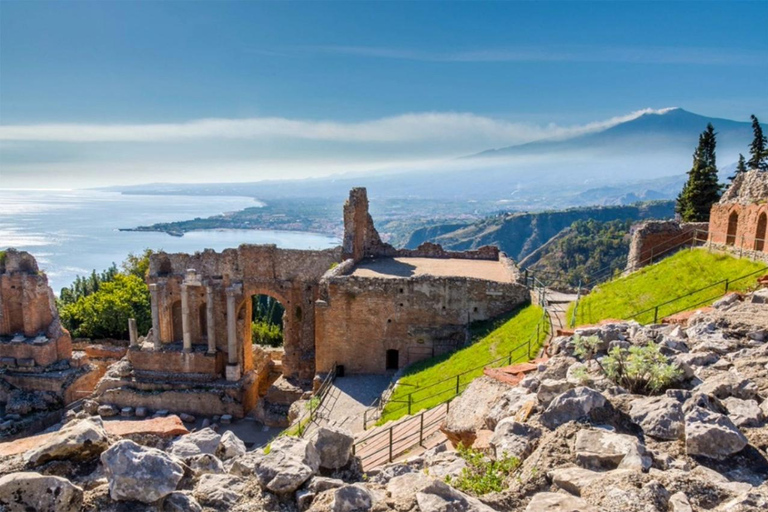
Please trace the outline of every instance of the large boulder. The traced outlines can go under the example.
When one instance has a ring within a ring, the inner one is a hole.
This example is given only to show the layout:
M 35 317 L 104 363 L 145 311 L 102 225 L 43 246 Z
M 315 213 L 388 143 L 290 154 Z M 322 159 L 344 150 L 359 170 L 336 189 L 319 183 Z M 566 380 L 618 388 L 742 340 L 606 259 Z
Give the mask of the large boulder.
M 730 397 L 740 398 L 745 400 L 757 398 L 758 388 L 755 383 L 734 372 L 728 371 L 726 372 L 721 372 L 705 380 L 701 385 L 696 388 L 697 392 L 713 396 L 719 399 L 724 399 Z
M 487 418 L 492 407 L 505 392 L 509 391 L 510 386 L 491 378 L 481 377 L 474 380 L 461 395 L 452 402 L 449 412 L 440 428 L 455 447 L 460 443 L 466 446 L 471 446 L 474 442 L 478 431 L 484 428 Z
M 279 494 L 293 493 L 312 476 L 317 473 L 320 466 L 320 457 L 315 448 L 309 441 L 299 438 L 287 436 L 277 438 L 272 444 L 268 454 L 257 452 L 250 452 L 236 459 L 231 472 L 245 476 L 252 474 L 257 477 L 261 486 L 269 491 Z
M 567 391 L 554 399 L 541 416 L 541 423 L 550 429 L 554 429 L 570 421 L 577 420 L 589 416 L 592 411 L 606 406 L 607 401 L 602 394 L 592 389 L 584 387 L 579 387 Z
M 240 439 L 231 431 L 227 431 L 221 435 L 220 442 L 217 450 L 217 454 L 221 460 L 226 460 L 240 456 L 245 454 L 247 450 L 244 442 Z
M 192 495 L 204 506 L 220 508 L 227 510 L 231 508 L 240 498 L 245 485 L 244 480 L 234 475 L 210 474 L 205 474 L 200 478 Z
M 724 460 L 729 456 L 742 450 L 748 443 L 746 438 L 727 416 L 710 411 L 701 407 L 696 407 L 685 416 L 685 444 L 687 454 L 703 456 L 718 460 Z
M 129 440 L 121 440 L 102 453 L 101 458 L 109 484 L 110 496 L 115 500 L 139 501 L 146 503 L 152 503 L 175 491 L 184 473 L 183 466 L 165 453 L 157 449 L 141 446 Z
M 533 451 L 541 434 L 541 430 L 533 426 L 515 421 L 513 418 L 507 418 L 499 422 L 490 441 L 490 445 L 494 452 L 496 458 L 509 457 L 513 457 L 523 460 Z
M 420 512 L 445 512 L 450 511 L 473 512 L 493 512 L 492 508 L 484 504 L 477 499 L 469 496 L 455 489 L 444 482 L 439 480 L 433 480 L 416 494 L 416 499 Z
M 682 406 L 679 401 L 668 397 L 653 397 L 634 400 L 631 404 L 630 414 L 632 421 L 640 426 L 645 434 L 660 440 L 674 440 L 684 437 L 684 415 Z
M 598 512 L 596 509 L 580 498 L 565 494 L 546 492 L 542 492 L 534 495 L 524 512 Z
M 177 491 L 170 494 L 163 500 L 162 512 L 202 512 L 202 507 L 194 497 L 190 493 Z
M 545 407 L 557 396 L 572 388 L 576 387 L 566 380 L 545 379 L 540 382 L 538 387 L 536 396 L 539 402 Z
M 321 427 L 311 436 L 311 441 L 320 458 L 320 467 L 327 469 L 338 469 L 347 465 L 352 454 L 352 449 L 354 442 L 354 437 L 348 430 L 331 427 Z
M 369 490 L 361 485 L 346 485 L 333 490 L 333 500 L 331 506 L 332 512 L 363 512 L 371 509 L 373 502 L 373 497 Z
M 100 419 L 96 418 L 90 418 L 75 422 L 70 422 L 52 436 L 46 439 L 41 445 L 26 452 L 23 457 L 26 462 L 33 466 L 37 466 L 52 460 L 86 460 L 97 456 L 103 452 L 109 445 L 107 434 Z
M 83 490 L 64 478 L 50 475 L 44 475 L 34 472 L 13 473 L 0 477 L 0 510 L 11 512 L 78 512 L 81 508 L 83 501 Z
M 219 447 L 222 436 L 217 433 L 211 428 L 205 428 L 196 432 L 182 436 L 173 441 L 168 452 L 178 457 L 184 459 L 203 454 L 215 454 Z
M 577 433 L 574 448 L 576 462 L 583 467 L 595 470 L 608 470 L 618 468 L 628 468 L 646 470 L 650 467 L 652 461 L 645 448 L 634 436 L 619 434 L 601 429 L 582 429 Z
M 764 416 L 762 411 L 756 400 L 743 400 L 738 398 L 730 397 L 722 400 L 722 403 L 727 410 L 728 416 L 737 427 L 758 427 L 763 424 Z
M 492 404 L 488 413 L 484 427 L 494 431 L 498 423 L 505 418 L 516 415 L 523 407 L 530 405 L 532 409 L 537 403 L 536 393 L 531 393 L 529 389 L 522 386 L 522 381 L 520 386 L 510 389 L 502 394 L 494 404 Z M 531 379 L 529 382 L 534 382 L 538 383 L 538 380 Z

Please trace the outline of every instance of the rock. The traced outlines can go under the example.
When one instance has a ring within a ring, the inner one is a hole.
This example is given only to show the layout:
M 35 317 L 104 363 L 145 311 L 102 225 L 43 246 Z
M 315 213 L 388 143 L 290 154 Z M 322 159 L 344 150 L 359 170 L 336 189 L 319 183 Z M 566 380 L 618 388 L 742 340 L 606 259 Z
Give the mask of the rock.
M 110 495 L 113 500 L 140 501 L 146 503 L 152 503 L 169 494 L 175 490 L 184 473 L 182 465 L 160 450 L 141 446 L 129 440 L 120 440 L 100 455 L 109 484 Z
M 570 421 L 586 417 L 594 410 L 605 406 L 607 401 L 603 395 L 596 391 L 585 387 L 580 387 L 570 390 L 556 397 L 550 404 L 540 418 L 542 424 L 550 429 L 554 429 Z
M 427 487 L 432 483 L 433 479 L 425 474 L 420 472 L 411 472 L 393 477 L 387 484 L 386 489 L 393 501 L 403 500 L 415 497 L 416 493 Z
M 228 425 L 232 423 L 232 416 L 228 414 L 224 414 L 226 415 L 222 415 L 220 419 L 220 423 L 223 425 Z
M 83 400 L 83 410 L 90 415 L 94 415 L 98 414 L 99 405 L 97 401 L 91 400 Z
M 574 448 L 576 462 L 583 467 L 595 470 L 608 470 L 620 467 L 630 469 L 647 470 L 650 466 L 652 461 L 645 448 L 634 436 L 619 434 L 600 429 L 582 429 L 577 433 Z
M 205 474 L 218 474 L 225 473 L 224 464 L 215 455 L 209 454 L 200 454 L 188 458 L 186 461 L 189 467 L 192 469 L 196 476 L 199 476 Z
M 333 494 L 332 509 L 333 512 L 361 512 L 370 510 L 373 503 L 372 495 L 366 488 L 360 485 L 346 485 L 336 489 Z
M 595 481 L 603 478 L 605 473 L 577 467 L 568 467 L 555 469 L 549 472 L 548 475 L 554 484 L 566 491 L 580 497 L 581 489 Z
M 722 400 L 722 404 L 727 408 L 728 416 L 737 427 L 759 427 L 763 422 L 763 414 L 756 400 L 743 400 L 732 397 Z
M 183 422 L 188 423 L 193 423 L 197 420 L 194 416 L 187 413 L 180 413 L 179 416 Z
M 118 412 L 117 408 L 111 405 L 100 405 L 97 410 L 99 416 L 104 417 L 110 417 L 117 416 Z
M 513 418 L 506 418 L 497 425 L 490 442 L 492 448 L 496 458 L 499 459 L 504 456 L 509 457 L 513 457 L 523 460 L 532 452 L 536 445 L 538 439 L 541 435 L 541 430 L 533 426 L 515 421 Z
M 670 512 L 694 512 L 687 497 L 683 492 L 678 492 L 670 496 L 669 502 L 668 504 Z
M 194 497 L 190 493 L 177 491 L 169 494 L 164 500 L 162 510 L 164 512 L 202 512 L 202 507 Z
M 734 397 L 746 400 L 757 398 L 758 389 L 755 383 L 734 372 L 722 372 L 705 380 L 704 383 L 697 387 L 695 391 L 705 394 L 713 396 L 719 399 L 724 399 L 730 397 Z
M 313 475 L 317 472 L 320 466 L 320 457 L 313 445 L 304 439 L 285 436 L 278 438 L 272 442 L 269 454 L 249 453 L 236 459 L 231 471 L 243 474 L 255 474 L 259 480 L 260 485 L 270 491 L 278 494 L 293 493 Z
M 6 475 L 0 478 L 0 510 L 11 512 L 79 512 L 83 502 L 83 490 L 64 478 L 32 472 L 20 472 Z
M 740 298 L 739 294 L 735 293 L 729 293 L 722 298 L 716 301 L 711 306 L 716 309 L 725 309 L 730 306 L 738 302 Z
M 193 495 L 201 504 L 207 507 L 214 507 L 228 509 L 232 507 L 239 499 L 245 486 L 244 480 L 234 475 L 218 474 L 204 474 L 197 483 Z
M 757 290 L 751 294 L 749 298 L 749 302 L 755 304 L 768 304 L 768 288 L 762 288 Z
M 537 402 L 536 395 L 532 393 L 527 389 L 522 387 L 515 387 L 504 393 L 491 406 L 486 419 L 484 427 L 494 431 L 498 423 L 505 418 L 516 415 L 521 408 L 527 404 L 532 402 L 532 406 L 535 406 Z M 539 379 L 536 379 L 537 384 Z
M 145 418 L 148 414 L 148 412 L 146 407 L 136 407 L 135 411 L 135 415 L 140 418 Z
M 455 489 L 442 481 L 436 480 L 432 480 L 429 484 L 416 493 L 416 501 L 421 512 L 449 512 L 453 511 L 468 512 L 493 512 L 492 508 L 484 504 L 475 498 L 466 495 Z
M 348 430 L 331 427 L 319 427 L 315 433 L 311 436 L 311 441 L 320 458 L 320 467 L 327 469 L 338 469 L 343 467 L 348 463 L 352 453 L 352 447 L 354 443 L 354 437 Z
M 383 466 L 366 472 L 368 476 L 368 481 L 377 484 L 388 484 L 393 478 L 409 473 L 413 473 L 415 470 L 411 465 L 400 463 L 391 463 Z
M 546 407 L 555 397 L 574 387 L 573 385 L 566 380 L 545 379 L 541 381 L 537 391 L 536 397 L 541 404 Z
M 673 398 L 663 397 L 654 397 L 634 400 L 631 404 L 630 414 L 632 421 L 639 425 L 645 434 L 660 440 L 673 440 L 682 438 L 684 434 L 684 415 L 681 403 Z
M 38 466 L 52 460 L 87 460 L 101 454 L 109 445 L 107 434 L 99 418 L 88 419 L 68 423 L 60 430 L 50 437 L 46 438 L 41 445 L 24 453 L 23 457 L 26 462 L 33 466 Z
M 219 446 L 222 437 L 210 428 L 206 428 L 180 437 L 173 441 L 169 449 L 169 453 L 183 459 L 201 454 L 215 454 Z
M 219 446 L 217 450 L 217 454 L 222 460 L 226 460 L 246 454 L 246 447 L 243 441 L 236 436 L 232 431 L 226 431 L 221 437 Z
M 131 417 L 133 414 L 133 408 L 131 407 L 125 407 L 120 410 L 120 415 L 123 417 Z
M 470 446 L 474 443 L 476 432 L 484 427 L 491 408 L 498 400 L 501 395 L 510 390 L 508 385 L 487 377 L 480 377 L 471 382 L 465 391 L 451 403 L 450 411 L 441 425 L 440 429 L 455 447 L 461 442 L 464 446 Z
M 729 456 L 742 450 L 748 443 L 746 438 L 727 416 L 710 411 L 701 407 L 696 407 L 685 416 L 685 434 L 686 454 L 691 455 L 699 455 L 719 460 L 723 460 Z
M 764 511 L 768 506 L 768 491 L 761 492 L 757 491 L 749 491 L 723 504 L 718 510 L 722 512 L 743 512 Z
M 546 492 L 541 492 L 534 495 L 524 512 L 599 512 L 583 500 L 579 498 L 565 494 Z
M 210 427 L 212 424 L 211 420 L 208 418 L 204 418 L 201 424 L 201 429 L 204 429 Z

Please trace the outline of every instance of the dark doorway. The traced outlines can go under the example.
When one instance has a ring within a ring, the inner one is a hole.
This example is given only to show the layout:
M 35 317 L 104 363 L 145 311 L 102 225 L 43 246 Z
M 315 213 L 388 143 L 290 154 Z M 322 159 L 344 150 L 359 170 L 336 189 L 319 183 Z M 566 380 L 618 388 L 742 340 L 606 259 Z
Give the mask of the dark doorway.
M 395 370 L 399 369 L 399 350 L 390 349 L 386 351 L 386 370 Z
M 726 240 L 726 245 L 735 245 L 736 241 L 736 236 L 738 229 L 738 212 L 732 212 L 729 217 L 728 222 L 728 228 Z
M 758 219 L 756 234 L 755 245 L 755 250 L 759 251 L 763 251 L 765 247 L 766 237 L 768 230 L 766 229 L 768 226 L 768 220 L 766 217 L 766 213 L 761 213 Z
M 181 305 L 181 301 L 177 301 L 172 304 L 171 312 L 172 322 L 172 341 L 182 341 L 183 339 L 182 311 Z

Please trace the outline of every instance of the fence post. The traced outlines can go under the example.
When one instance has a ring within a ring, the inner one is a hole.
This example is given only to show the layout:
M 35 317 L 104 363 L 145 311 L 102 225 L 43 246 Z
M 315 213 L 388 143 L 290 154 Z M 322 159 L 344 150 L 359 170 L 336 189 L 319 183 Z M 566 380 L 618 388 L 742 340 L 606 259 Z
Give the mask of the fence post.
M 725 282 L 725 292 L 723 293 L 728 293 L 729 287 L 729 279 L 726 279 Z
M 412 395 L 412 393 L 409 393 L 408 396 L 408 415 L 411 415 Z
M 530 361 L 531 355 L 531 342 L 532 338 L 530 336 L 528 339 L 528 345 L 527 350 L 528 358 Z
M 457 375 L 456 378 L 456 385 L 455 394 L 457 395 L 459 394 L 460 380 L 460 375 Z
M 658 323 L 658 318 L 659 306 L 656 306 L 654 312 L 654 324 Z
M 508 365 L 511 365 L 512 363 L 512 353 L 514 352 L 510 351 L 508 361 Z
M 390 427 L 389 432 L 389 462 L 393 462 L 393 427 Z
M 742 257 L 743 253 L 744 237 L 743 233 L 741 237 L 740 250 L 740 257 Z
M 422 412 L 420 416 L 420 428 L 419 445 L 423 447 L 423 438 L 424 418 L 424 412 Z

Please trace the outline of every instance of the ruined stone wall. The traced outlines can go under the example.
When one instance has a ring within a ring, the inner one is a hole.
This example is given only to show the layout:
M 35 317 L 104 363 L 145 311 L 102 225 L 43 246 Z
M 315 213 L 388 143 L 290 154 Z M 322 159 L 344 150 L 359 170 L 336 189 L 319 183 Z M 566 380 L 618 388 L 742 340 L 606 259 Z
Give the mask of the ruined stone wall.
M 328 275 L 323 281 L 321 298 L 316 305 L 317 372 L 328 372 L 335 363 L 344 365 L 346 372 L 382 374 L 387 370 L 387 350 L 398 350 L 398 368 L 456 348 L 468 341 L 467 325 L 473 321 L 489 319 L 509 311 L 529 300 L 528 292 L 524 285 L 454 277 L 441 278 L 429 276 L 399 279 Z
M 768 185 L 768 173 L 754 170 L 746 173 L 738 174 L 719 202 L 712 207 L 710 215 L 710 232 L 709 241 L 713 244 L 739 248 L 740 251 L 766 252 L 768 248 Z
M 689 246 L 693 243 L 697 244 L 702 243 L 706 240 L 709 227 L 708 223 L 681 223 L 674 220 L 668 221 L 648 221 L 634 224 L 630 230 L 631 239 L 626 272 L 632 272 L 658 261 L 673 254 L 681 248 Z

